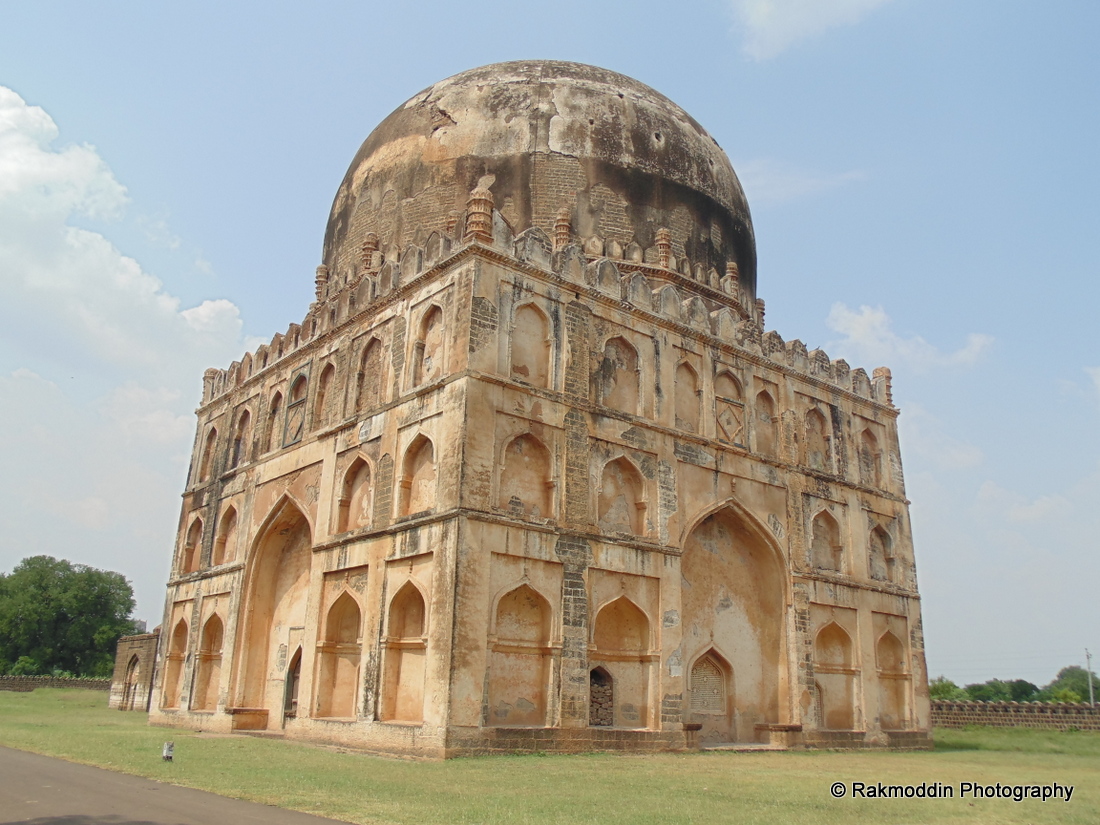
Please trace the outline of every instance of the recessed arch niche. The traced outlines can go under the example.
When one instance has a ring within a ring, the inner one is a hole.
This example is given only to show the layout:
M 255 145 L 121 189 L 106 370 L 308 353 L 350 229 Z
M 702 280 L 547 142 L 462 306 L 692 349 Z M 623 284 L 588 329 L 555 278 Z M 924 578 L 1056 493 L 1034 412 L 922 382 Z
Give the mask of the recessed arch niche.
M 388 721 L 419 722 L 423 721 L 424 687 L 426 669 L 427 625 L 426 601 L 419 588 L 408 580 L 398 591 L 390 602 L 384 644 L 386 656 L 382 708 L 382 719 Z
M 288 658 L 291 648 L 298 646 L 293 633 L 307 624 L 306 612 L 310 569 L 312 561 L 312 530 L 302 511 L 290 499 L 283 499 L 275 508 L 255 543 L 248 570 L 244 603 L 243 644 L 238 644 L 238 700 L 241 707 L 268 710 L 267 727 L 278 727 L 278 714 L 285 706 L 288 684 L 294 677 Z
M 222 653 L 224 638 L 224 625 L 218 614 L 212 614 L 203 626 L 197 659 L 194 696 L 192 702 L 192 708 L 196 710 L 214 710 L 216 706 L 221 674 Z
M 491 648 L 489 682 L 489 724 L 508 726 L 542 726 L 546 724 L 548 691 L 551 667 L 551 608 L 549 602 L 529 585 L 523 584 L 502 596 L 497 603 L 494 618 L 494 634 Z
M 181 618 L 173 628 L 168 650 L 162 696 L 162 708 L 178 708 L 180 704 L 183 670 L 187 652 L 189 629 L 186 619 Z
M 348 718 L 356 716 L 356 698 L 360 672 L 362 615 L 358 602 L 347 592 L 343 592 L 333 603 L 326 616 L 322 638 L 318 646 L 320 663 L 318 670 L 317 699 L 317 716 L 324 718 Z
M 504 448 L 500 482 L 499 508 L 510 512 L 534 518 L 552 518 L 553 495 L 552 462 L 550 452 L 538 438 L 528 432 L 513 439 Z
M 819 725 L 826 730 L 853 730 L 855 723 L 855 710 L 856 670 L 854 666 L 853 642 L 847 631 L 833 620 L 818 631 L 814 644 L 814 666 L 818 693 Z
M 547 387 L 549 383 L 550 367 L 550 347 L 549 324 L 543 312 L 531 304 L 525 304 L 516 310 L 512 334 L 510 377 L 537 387 Z
M 600 607 L 595 620 L 589 658 L 590 665 L 600 667 L 610 676 L 613 725 L 625 728 L 647 728 L 651 717 L 649 706 L 651 669 L 654 657 L 650 655 L 651 641 L 650 619 L 641 608 L 624 595 Z
M 890 631 L 886 631 L 879 639 L 876 645 L 876 661 L 879 684 L 879 723 L 882 730 L 905 730 L 908 726 L 908 700 L 910 676 L 906 661 L 905 647 L 899 638 Z
M 785 575 L 777 553 L 761 529 L 733 506 L 726 506 L 704 518 L 688 535 L 681 561 L 683 624 L 683 653 L 686 661 L 694 662 L 711 647 L 725 652 L 721 665 L 727 669 L 729 695 L 725 715 L 707 714 L 701 734 L 703 742 L 755 742 L 755 725 L 785 721 L 780 698 L 786 689 L 787 676 L 785 644 Z

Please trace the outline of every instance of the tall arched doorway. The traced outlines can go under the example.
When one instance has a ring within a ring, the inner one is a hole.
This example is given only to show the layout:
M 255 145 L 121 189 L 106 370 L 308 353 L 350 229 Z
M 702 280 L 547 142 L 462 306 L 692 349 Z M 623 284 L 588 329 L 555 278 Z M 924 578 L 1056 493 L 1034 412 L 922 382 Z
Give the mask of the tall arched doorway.
M 284 500 L 261 534 L 251 559 L 247 584 L 243 628 L 243 644 L 239 645 L 238 686 L 238 703 L 241 708 L 267 711 L 266 728 L 279 728 L 286 700 L 288 679 L 293 681 L 291 656 L 299 645 L 305 624 L 312 551 L 311 529 L 303 514 L 293 503 Z M 296 715 L 305 715 L 296 707 Z
M 704 724 L 700 737 L 703 743 L 757 741 L 756 725 L 780 722 L 784 706 L 779 695 L 786 682 L 784 578 L 781 563 L 761 532 L 733 507 L 727 506 L 704 519 L 689 534 L 681 561 L 683 625 L 682 650 L 684 661 L 694 664 L 686 683 L 685 720 Z

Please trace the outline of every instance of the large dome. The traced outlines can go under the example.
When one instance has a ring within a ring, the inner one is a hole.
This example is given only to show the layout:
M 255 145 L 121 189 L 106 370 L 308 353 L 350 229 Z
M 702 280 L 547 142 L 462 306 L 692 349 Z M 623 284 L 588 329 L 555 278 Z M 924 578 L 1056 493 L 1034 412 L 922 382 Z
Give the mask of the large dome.
M 755 247 L 751 220 L 744 194 L 729 160 L 713 138 L 684 110 L 651 88 L 629 77 L 589 65 L 552 61 L 519 61 L 482 66 L 436 83 L 397 108 L 371 133 L 356 155 L 336 195 L 325 236 L 324 262 L 331 269 L 353 269 L 367 233 L 376 233 L 384 249 L 397 249 L 453 224 L 477 185 L 489 188 L 496 207 L 517 233 L 534 225 L 551 234 L 557 215 L 565 210 L 578 240 L 597 236 L 625 248 L 634 242 L 644 249 L 653 246 L 658 228 L 669 229 L 674 253 L 724 273 L 726 262 L 736 261 L 746 298 L 755 296 Z

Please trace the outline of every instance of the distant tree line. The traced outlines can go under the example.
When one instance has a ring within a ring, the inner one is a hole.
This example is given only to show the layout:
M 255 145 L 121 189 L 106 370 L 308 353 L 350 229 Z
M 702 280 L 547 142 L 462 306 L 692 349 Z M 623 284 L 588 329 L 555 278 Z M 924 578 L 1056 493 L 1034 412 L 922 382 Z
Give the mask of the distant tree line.
M 1077 666 L 1069 666 L 1060 670 L 1054 680 L 1042 688 L 1024 679 L 1008 680 L 992 679 L 982 683 L 969 684 L 962 688 L 942 675 L 929 682 L 930 696 L 934 700 L 973 701 L 1060 702 L 1080 702 L 1089 700 L 1089 672 L 1084 668 Z M 1100 680 L 1094 672 L 1092 678 L 1095 693 L 1100 697 Z
M 10 574 L 0 574 L 0 675 L 111 676 L 118 637 L 134 633 L 136 626 L 131 616 L 135 604 L 131 585 L 123 575 L 47 556 L 25 558 Z

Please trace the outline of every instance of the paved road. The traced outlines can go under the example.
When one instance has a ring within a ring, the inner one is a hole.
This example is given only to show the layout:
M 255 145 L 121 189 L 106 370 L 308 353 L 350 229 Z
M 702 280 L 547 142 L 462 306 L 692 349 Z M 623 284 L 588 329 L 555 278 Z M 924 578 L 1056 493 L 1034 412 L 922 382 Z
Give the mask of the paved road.
M 184 788 L 16 750 L 0 747 L 0 823 L 23 823 L 27 825 L 333 825 L 333 820 L 218 796 L 207 792 Z

